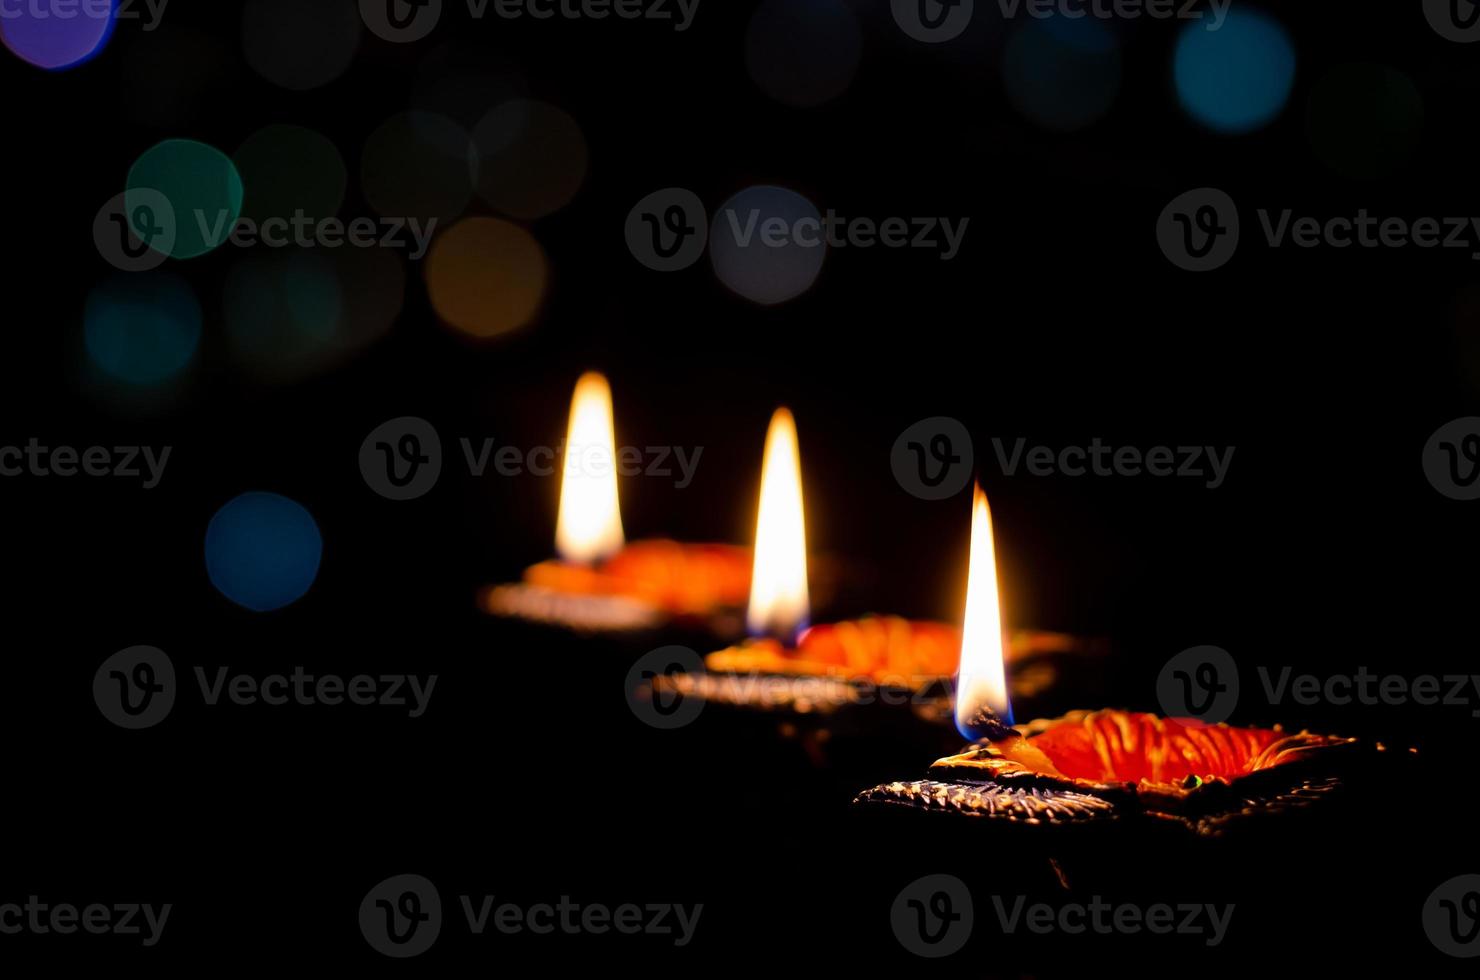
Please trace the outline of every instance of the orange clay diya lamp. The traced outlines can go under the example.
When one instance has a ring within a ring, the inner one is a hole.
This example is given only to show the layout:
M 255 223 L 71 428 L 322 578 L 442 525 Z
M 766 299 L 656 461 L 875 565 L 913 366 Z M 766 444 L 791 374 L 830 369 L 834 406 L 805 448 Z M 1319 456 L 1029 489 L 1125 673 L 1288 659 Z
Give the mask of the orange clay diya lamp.
M 1113 709 L 1071 712 L 1061 717 L 1013 727 L 979 718 L 984 735 L 959 754 L 935 761 L 923 780 L 885 783 L 860 793 L 855 803 L 891 804 L 1030 824 L 1076 824 L 1139 816 L 1175 823 L 1203 835 L 1217 835 L 1238 818 L 1305 805 L 1340 785 L 1339 768 L 1369 750 L 1354 739 L 1307 733 L 1288 734 L 1279 728 L 1243 728 Z
M 860 793 L 854 803 L 895 805 L 1033 825 L 1078 824 L 1142 817 L 1179 824 L 1202 835 L 1216 835 L 1239 817 L 1304 805 L 1339 785 L 1348 760 L 1384 747 L 1363 745 L 1354 739 L 1269 728 L 1245 728 L 1117 710 L 1075 711 L 1058 718 L 1014 726 L 1004 673 L 1003 647 L 990 513 L 979 487 L 974 498 L 970 567 L 955 714 L 958 729 L 973 742 L 960 753 L 934 762 L 923 780 L 882 784 Z
M 783 407 L 774 414 L 766 437 L 747 623 L 753 638 L 705 656 L 703 674 L 675 674 L 656 679 L 661 688 L 718 703 L 809 713 L 826 713 L 841 707 L 873 700 L 910 705 L 915 713 L 934 721 L 949 720 L 952 708 L 951 683 L 961 653 L 961 630 L 950 624 L 874 615 L 855 620 L 808 627 L 809 593 L 804 511 L 798 441 L 792 414 Z M 1098 654 L 1100 646 L 1062 634 L 1024 631 L 1014 635 L 1009 645 L 1010 659 L 1023 669 L 1014 671 L 1015 692 L 1033 696 L 1054 683 L 1053 654 Z
M 604 376 L 591 371 L 578 380 L 572 400 L 566 446 L 567 459 L 574 452 L 584 459 L 589 452 L 606 461 L 604 465 L 584 468 L 567 465 L 563 471 L 556 539 L 559 558 L 540 562 L 525 570 L 522 582 L 485 588 L 479 600 L 484 611 L 587 631 L 620 631 L 652 628 L 676 620 L 720 623 L 743 607 L 750 587 L 750 549 L 724 544 L 690 544 L 667 540 L 625 541 L 618 498 L 615 439 L 611 390 Z

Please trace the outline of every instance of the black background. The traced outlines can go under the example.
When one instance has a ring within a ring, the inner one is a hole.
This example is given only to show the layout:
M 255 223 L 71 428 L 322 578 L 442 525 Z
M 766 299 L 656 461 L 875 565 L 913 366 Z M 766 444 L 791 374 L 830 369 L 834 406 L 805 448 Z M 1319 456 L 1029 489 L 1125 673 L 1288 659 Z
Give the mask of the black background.
M 969 503 L 917 501 L 891 477 L 888 450 L 907 424 L 938 414 L 967 424 L 994 512 L 1007 622 L 1110 637 L 1124 706 L 1156 711 L 1154 676 L 1167 657 L 1194 644 L 1220 644 L 1243 663 L 1318 672 L 1464 673 L 1473 662 L 1474 513 L 1430 488 L 1419 463 L 1429 433 L 1475 406 L 1474 323 L 1452 312 L 1477 272 L 1466 251 L 1266 249 L 1251 207 L 1319 214 L 1473 214 L 1474 52 L 1436 37 L 1415 5 L 1309 3 L 1279 7 L 1300 54 L 1294 97 L 1278 121 L 1245 138 L 1211 136 L 1183 118 L 1169 85 L 1174 23 L 1123 24 L 1125 80 L 1109 117 L 1076 136 L 1046 135 L 1007 106 L 997 71 L 1001 26 L 992 3 L 949 55 L 903 37 L 883 4 L 859 5 L 865 58 L 848 94 L 817 110 L 779 106 L 746 77 L 742 43 L 752 4 L 705 2 L 687 34 L 640 22 L 470 23 L 457 3 L 428 40 L 400 48 L 367 36 L 346 75 L 308 94 L 276 89 L 241 62 L 236 5 L 173 1 L 161 30 L 199 39 L 210 70 L 182 81 L 194 109 L 168 131 L 135 121 L 151 36 L 126 23 L 96 62 L 53 76 L 5 57 L 8 314 L 1 442 L 175 447 L 162 485 L 148 492 L 124 481 L 20 477 L 1 480 L 9 562 L 5 733 L 9 848 L 0 900 L 175 902 L 162 944 L 148 951 L 115 937 L 4 937 L 3 958 L 94 956 L 210 968 L 295 963 L 386 969 L 354 924 L 360 897 L 389 874 L 425 873 L 443 892 L 535 901 L 705 903 L 695 943 L 677 951 L 656 937 L 468 937 L 454 915 L 434 950 L 406 968 L 515 968 L 513 959 L 658 969 L 723 964 L 802 973 L 871 964 L 918 967 L 889 934 L 888 902 L 912 878 L 941 870 L 967 878 L 978 897 L 977 935 L 949 969 L 1051 975 L 1107 962 L 1286 972 L 1305 965 L 1394 957 L 1426 971 L 1454 967 L 1425 940 L 1418 910 L 1436 884 L 1476 868 L 1470 825 L 1476 722 L 1465 708 L 1249 706 L 1236 719 L 1305 725 L 1420 747 L 1423 771 L 1361 801 L 1362 820 L 1331 822 L 1272 844 L 1102 845 L 1123 864 L 1095 879 L 1102 895 L 1132 895 L 1171 861 L 1182 867 L 1171 901 L 1239 902 L 1229 946 L 1210 955 L 1193 940 L 998 937 L 985 896 L 1041 889 L 1017 839 L 927 819 L 876 821 L 847 806 L 853 792 L 879 780 L 914 777 L 886 746 L 840 773 L 812 771 L 764 722 L 713 715 L 676 734 L 650 731 L 626 710 L 621 678 L 648 641 L 586 641 L 481 617 L 473 594 L 551 552 L 557 482 L 460 473 L 457 436 L 531 447 L 559 440 L 572 381 L 590 367 L 609 374 L 622 442 L 705 447 L 693 485 L 632 478 L 621 487 L 628 536 L 749 541 L 764 424 L 777 403 L 792 406 L 800 427 L 811 549 L 844 557 L 861 571 L 867 608 L 950 620 L 960 614 Z M 541 321 L 514 338 L 478 345 L 437 324 L 414 266 L 403 313 L 388 337 L 345 365 L 296 385 L 264 386 L 235 369 L 220 338 L 221 254 L 178 265 L 207 308 L 202 345 L 179 400 L 157 413 L 121 409 L 84 382 L 80 338 L 84 292 L 107 273 L 88 228 L 139 152 L 171 135 L 232 149 L 263 124 L 298 122 L 335 138 L 353 173 L 364 136 L 408 102 L 417 62 L 441 46 L 520 67 L 530 94 L 569 110 L 592 148 L 589 179 L 571 206 L 533 225 L 555 273 Z M 621 234 L 627 210 L 652 189 L 684 185 L 712 206 L 753 183 L 780 183 L 846 215 L 970 216 L 963 252 L 950 263 L 914 250 L 835 250 L 813 290 L 780 308 L 760 308 L 724 290 L 705 264 L 663 276 L 634 263 Z M 341 708 L 203 708 L 190 692 L 158 729 L 126 733 L 101 718 L 88 692 L 101 659 L 131 644 L 155 644 L 190 668 L 438 673 L 428 716 Z M 1330 174 L 1306 149 L 1303 96 L 1327 66 L 1374 60 L 1408 73 L 1425 99 L 1424 135 L 1409 162 L 1388 178 L 1359 184 Z M 255 615 L 218 595 L 203 573 L 202 533 L 217 507 L 254 488 L 290 495 L 316 515 L 326 545 L 317 584 L 287 610 Z M 1236 446 L 1228 481 L 1004 477 L 989 441 Z M 1157 250 L 1153 222 L 1172 196 L 1196 186 L 1220 186 L 1244 205 L 1246 244 L 1224 270 L 1180 273 Z M 450 468 L 427 498 L 392 504 L 365 487 L 355 461 L 366 432 L 401 414 L 428 418 L 442 434 Z M 864 608 L 817 609 L 818 621 Z

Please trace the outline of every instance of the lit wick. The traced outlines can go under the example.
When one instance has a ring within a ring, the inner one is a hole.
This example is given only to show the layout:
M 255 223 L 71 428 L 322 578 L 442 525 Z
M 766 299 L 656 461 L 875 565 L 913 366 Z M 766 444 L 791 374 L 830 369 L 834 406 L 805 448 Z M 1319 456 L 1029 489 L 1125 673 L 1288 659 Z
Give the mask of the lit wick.
M 968 739 L 977 740 L 1000 741 L 1014 736 L 1021 737 L 1019 733 L 1008 724 L 1003 722 L 995 712 L 988 707 L 983 706 L 970 715 L 965 721 L 961 720 L 961 710 L 957 712 L 957 727 Z
M 791 412 L 783 407 L 773 413 L 765 443 L 747 624 L 751 636 L 770 636 L 788 647 L 794 644 L 799 632 L 809 624 L 810 611 L 800 461 L 796 426 Z
M 958 730 L 968 739 L 1000 740 L 1017 734 L 1011 727 L 1013 718 L 1005 675 L 1003 634 L 991 515 L 985 494 L 978 485 L 974 490 L 965 612 L 957 686 L 955 717 Z

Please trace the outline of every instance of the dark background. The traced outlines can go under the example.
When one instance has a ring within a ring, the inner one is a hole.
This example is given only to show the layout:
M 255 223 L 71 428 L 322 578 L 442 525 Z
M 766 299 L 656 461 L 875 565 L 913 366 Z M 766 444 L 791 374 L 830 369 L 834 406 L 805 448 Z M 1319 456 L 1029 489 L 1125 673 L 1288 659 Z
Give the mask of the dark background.
M 189 107 L 168 130 L 136 121 L 152 36 L 126 23 L 95 62 L 55 75 L 3 57 L 9 238 L 1 443 L 174 446 L 164 483 L 149 492 L 123 481 L 21 477 L 1 480 L 9 561 L 5 812 L 11 845 L 0 900 L 175 902 L 162 945 L 147 951 L 115 937 L 5 937 L 5 958 L 92 956 L 215 967 L 303 962 L 386 968 L 355 928 L 355 907 L 370 885 L 408 870 L 436 880 L 451 914 L 460 892 L 518 901 L 705 902 L 693 946 L 611 936 L 467 938 L 455 917 L 418 967 L 499 966 L 505 956 L 668 970 L 717 963 L 812 973 L 861 964 L 916 966 L 888 933 L 889 900 L 919 874 L 949 871 L 974 885 L 978 934 L 950 969 L 1052 975 L 1108 962 L 1267 970 L 1393 957 L 1427 971 L 1454 967 L 1425 940 L 1418 910 L 1438 883 L 1471 870 L 1475 722 L 1467 708 L 1247 707 L 1235 720 L 1307 725 L 1421 748 L 1422 770 L 1359 802 L 1364 821 L 1335 822 L 1286 840 L 1104 848 L 1124 864 L 1096 880 L 1101 894 L 1132 894 L 1168 863 L 1200 869 L 1163 900 L 1239 901 L 1228 951 L 1120 937 L 999 938 L 985 898 L 1044 886 L 1006 872 L 1036 867 L 992 827 L 863 819 L 847 802 L 864 785 L 923 772 L 900 770 L 887 746 L 856 785 L 808 768 L 768 724 L 714 715 L 677 734 L 648 730 L 626 710 L 620 685 L 644 642 L 588 641 L 482 618 L 473 594 L 551 553 L 557 481 L 459 473 L 458 435 L 532 447 L 561 439 L 571 383 L 590 367 L 611 377 L 621 442 L 705 447 L 693 485 L 632 478 L 621 487 L 627 536 L 749 542 L 767 415 L 787 403 L 800 424 L 811 549 L 850 560 L 868 583 L 864 598 L 815 618 L 876 610 L 947 619 L 960 615 L 969 500 L 917 501 L 893 481 L 888 450 L 907 424 L 938 414 L 966 423 L 994 512 L 1008 623 L 1107 636 L 1116 646 L 1122 705 L 1156 711 L 1154 676 L 1167 657 L 1193 644 L 1220 644 L 1244 663 L 1318 672 L 1466 673 L 1473 662 L 1474 512 L 1428 486 L 1419 455 L 1434 428 L 1474 409 L 1473 323 L 1451 312 L 1477 275 L 1467 252 L 1264 248 L 1250 206 L 1326 214 L 1464 215 L 1473 212 L 1474 52 L 1436 37 L 1414 5 L 1310 3 L 1279 7 L 1300 57 L 1291 105 L 1272 125 L 1244 138 L 1208 135 L 1177 109 L 1167 70 L 1176 23 L 1123 24 L 1125 81 L 1109 116 L 1075 135 L 1045 134 L 1006 105 L 997 68 L 1001 29 L 991 3 L 952 57 L 901 36 L 883 4 L 859 5 L 865 58 L 849 92 L 817 110 L 779 106 L 746 77 L 742 43 L 751 5 L 706 0 L 687 34 L 640 22 L 469 23 L 456 3 L 432 38 L 401 48 L 366 36 L 354 66 L 332 85 L 303 94 L 275 88 L 241 62 L 235 5 L 173 1 L 164 24 L 207 54 L 179 82 Z M 142 150 L 173 135 L 231 150 L 264 124 L 295 121 L 334 137 L 352 171 L 348 214 L 366 213 L 353 177 L 364 136 L 408 101 L 417 62 L 440 46 L 518 65 L 531 95 L 561 105 L 580 122 L 591 150 L 590 176 L 573 204 L 532 226 L 555 272 L 541 320 L 515 337 L 478 345 L 439 325 L 411 265 L 404 311 L 387 337 L 345 364 L 291 385 L 262 385 L 236 369 L 219 339 L 223 255 L 174 264 L 202 297 L 207 323 L 188 382 L 172 403 L 147 413 L 118 405 L 85 381 L 79 340 L 84 292 L 110 271 L 91 244 L 89 223 Z M 836 250 L 808 294 L 774 309 L 727 292 L 706 263 L 665 276 L 634 263 L 621 234 L 631 204 L 661 186 L 691 187 L 710 207 L 753 183 L 780 183 L 844 214 L 971 216 L 962 253 L 951 263 L 912 250 Z M 125 733 L 101 718 L 88 693 L 101 659 L 134 643 L 160 646 L 180 668 L 437 673 L 441 679 L 426 718 L 344 708 L 204 709 L 189 693 L 158 729 Z M 314 513 L 325 539 L 323 566 L 307 597 L 277 613 L 253 614 L 217 594 L 203 573 L 202 534 L 216 508 L 246 489 L 285 493 Z M 1334 177 L 1307 150 L 1302 98 L 1326 66 L 1374 60 L 1408 73 L 1426 103 L 1422 137 L 1406 165 L 1376 182 Z M 1228 482 L 1214 491 L 1193 480 L 1003 477 L 991 437 L 1035 443 L 1236 446 Z M 1162 258 L 1152 228 L 1167 200 L 1193 186 L 1221 186 L 1244 205 L 1245 245 L 1222 271 L 1187 275 Z M 392 504 L 363 485 L 355 457 L 368 430 L 401 414 L 428 418 L 442 434 L 449 467 L 427 498 Z

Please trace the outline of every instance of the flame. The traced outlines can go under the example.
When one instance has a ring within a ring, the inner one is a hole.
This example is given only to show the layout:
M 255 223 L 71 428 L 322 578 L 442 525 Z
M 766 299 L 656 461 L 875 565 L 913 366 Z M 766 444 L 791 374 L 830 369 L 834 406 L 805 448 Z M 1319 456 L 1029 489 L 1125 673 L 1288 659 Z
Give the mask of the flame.
M 994 544 L 990 511 L 985 494 L 978 485 L 974 491 L 966 602 L 956 699 L 956 721 L 958 729 L 968 738 L 977 738 L 971 724 L 983 708 L 991 709 L 1004 724 L 1013 724 L 1005 677 L 1003 635 Z
M 591 563 L 610 556 L 623 547 L 624 537 L 618 500 L 616 454 L 611 392 L 606 377 L 594 371 L 581 375 L 575 387 L 570 410 L 556 536 L 557 552 L 568 561 Z
M 791 642 L 798 631 L 807 625 L 810 613 L 806 555 L 806 539 L 798 442 L 794 418 L 787 408 L 778 408 L 772 417 L 766 437 L 747 624 L 752 634 L 766 634 Z

